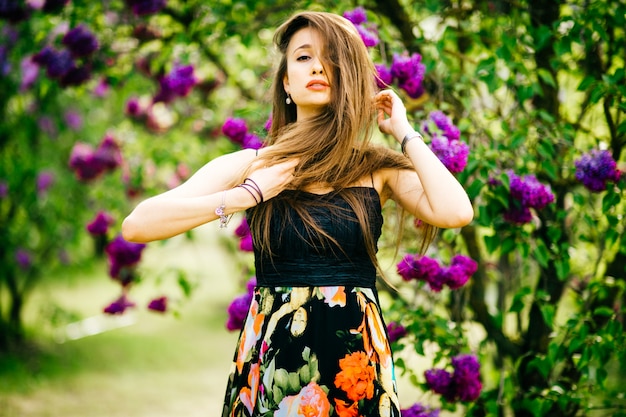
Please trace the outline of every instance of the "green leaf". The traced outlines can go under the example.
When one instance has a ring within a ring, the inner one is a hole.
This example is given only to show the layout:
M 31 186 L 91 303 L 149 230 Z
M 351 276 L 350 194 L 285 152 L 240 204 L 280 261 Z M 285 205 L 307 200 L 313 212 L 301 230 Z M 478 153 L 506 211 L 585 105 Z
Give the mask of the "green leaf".
M 554 323 L 553 324 L 555 312 L 555 306 L 551 304 L 541 304 L 540 307 L 543 319 L 545 323 L 548 327 L 552 327 Z
M 620 195 L 612 190 L 613 189 L 609 189 L 607 193 L 604 196 L 602 202 L 602 208 L 604 213 L 608 212 L 609 211 L 615 206 L 620 203 Z
M 611 308 L 606 306 L 602 306 L 594 309 L 593 314 L 597 316 L 609 317 L 613 316 L 616 312 Z
M 596 79 L 592 76 L 586 76 L 581 82 L 578 86 L 577 89 L 579 91 L 585 91 L 593 85 L 596 81 Z
M 554 262 L 557 274 L 557 278 L 561 281 L 565 280 L 568 278 L 570 270 L 570 265 L 568 260 L 559 259 Z
M 552 74 L 546 69 L 545 68 L 542 68 L 538 69 L 538 75 L 541 80 L 545 83 L 552 87 L 556 87 L 556 83 L 554 78 Z
M 524 286 L 517 291 L 513 297 L 511 305 L 508 312 L 516 313 L 521 312 L 525 305 L 525 299 L 531 294 L 532 290 L 530 286 Z
M 535 249 L 533 253 L 538 263 L 544 268 L 548 266 L 549 257 L 549 253 L 548 249 L 545 244 L 541 240 L 537 240 Z
M 498 249 L 500 241 L 500 239 L 498 235 L 485 235 L 484 240 L 487 250 L 489 253 L 493 253 Z

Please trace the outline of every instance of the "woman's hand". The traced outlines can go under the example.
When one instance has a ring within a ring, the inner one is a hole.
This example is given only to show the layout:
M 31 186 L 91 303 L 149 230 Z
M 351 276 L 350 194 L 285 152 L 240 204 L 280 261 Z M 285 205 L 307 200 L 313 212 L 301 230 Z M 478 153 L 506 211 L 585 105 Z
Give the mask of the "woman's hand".
M 400 97 L 393 90 L 382 90 L 375 97 L 375 104 L 378 111 L 378 115 L 377 120 L 380 131 L 386 134 L 390 134 L 396 138 L 396 140 L 401 141 L 407 133 L 414 130 L 408 121 L 406 113 L 406 109 Z
M 258 186 L 263 194 L 263 199 L 266 201 L 274 197 L 284 190 L 289 185 L 293 178 L 295 168 L 300 161 L 297 159 L 293 159 L 270 166 L 255 167 L 253 163 L 254 170 L 249 176 Z M 255 163 L 256 165 L 260 165 L 260 163 Z

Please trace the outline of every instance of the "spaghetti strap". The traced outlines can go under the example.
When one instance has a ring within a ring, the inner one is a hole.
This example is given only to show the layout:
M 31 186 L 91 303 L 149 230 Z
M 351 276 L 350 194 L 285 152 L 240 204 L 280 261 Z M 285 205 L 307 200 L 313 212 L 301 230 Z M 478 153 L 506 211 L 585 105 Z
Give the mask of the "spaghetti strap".
M 255 152 L 255 156 L 259 157 L 258 156 L 258 149 L 256 149 Z
M 371 182 L 372 184 L 372 188 L 375 188 L 374 180 L 373 175 L 373 173 L 370 173 Z

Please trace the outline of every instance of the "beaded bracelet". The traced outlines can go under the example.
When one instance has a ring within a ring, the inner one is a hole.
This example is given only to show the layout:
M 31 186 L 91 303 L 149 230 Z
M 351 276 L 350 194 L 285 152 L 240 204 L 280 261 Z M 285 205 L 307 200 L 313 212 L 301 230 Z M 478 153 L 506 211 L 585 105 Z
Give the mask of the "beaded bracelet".
M 225 211 L 226 207 L 225 202 L 225 196 L 227 191 L 225 190 L 222 194 L 222 200 L 221 205 L 218 206 L 215 210 L 215 214 L 219 216 L 220 220 L 220 224 L 219 227 L 222 228 L 226 228 L 232 216 L 232 214 L 230 215 L 226 215 Z
M 423 140 L 423 138 L 421 134 L 417 132 L 410 132 L 405 135 L 405 136 L 402 141 L 401 146 L 401 150 L 404 155 L 407 156 L 406 149 L 407 143 L 416 138 Z

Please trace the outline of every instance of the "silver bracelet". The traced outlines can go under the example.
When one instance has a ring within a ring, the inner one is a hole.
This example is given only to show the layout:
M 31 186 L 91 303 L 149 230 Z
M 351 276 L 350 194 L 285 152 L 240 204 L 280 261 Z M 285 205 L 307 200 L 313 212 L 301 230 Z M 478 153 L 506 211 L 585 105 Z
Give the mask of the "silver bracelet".
M 423 138 L 421 134 L 417 132 L 408 132 L 403 139 L 401 143 L 401 150 L 404 155 L 407 156 L 406 149 L 407 143 L 416 138 L 418 138 L 423 141 Z
M 226 228 L 229 222 L 232 215 L 226 215 L 225 212 L 226 207 L 225 202 L 225 197 L 227 190 L 225 190 L 222 194 L 222 203 L 215 210 L 215 214 L 219 216 L 220 220 L 220 224 L 219 227 L 222 228 Z

